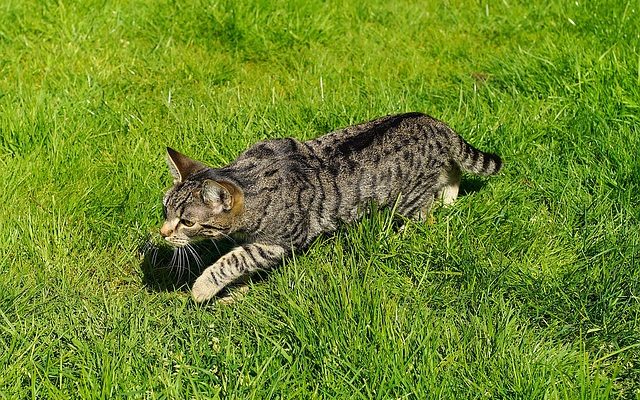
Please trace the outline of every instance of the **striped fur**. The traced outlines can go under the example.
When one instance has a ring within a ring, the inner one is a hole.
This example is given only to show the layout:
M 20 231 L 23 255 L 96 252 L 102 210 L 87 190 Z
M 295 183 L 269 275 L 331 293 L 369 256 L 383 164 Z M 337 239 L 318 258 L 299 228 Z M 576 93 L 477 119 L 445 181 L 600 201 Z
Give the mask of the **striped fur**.
M 257 143 L 242 154 L 230 165 L 216 170 L 168 148 L 168 163 L 174 179 L 174 185 L 165 196 L 164 203 L 166 221 L 160 232 L 170 242 L 179 246 L 199 238 L 220 238 L 239 235 L 244 238 L 244 242 L 206 269 L 192 287 L 193 298 L 198 302 L 210 299 L 226 285 L 245 274 L 274 266 L 291 251 L 305 248 L 319 235 L 334 231 L 341 222 L 351 222 L 358 218 L 371 202 L 384 206 L 395 206 L 398 213 L 420 219 L 426 218 L 431 207 L 437 199 L 448 205 L 457 197 L 461 171 L 484 175 L 495 175 L 502 166 L 501 159 L 496 155 L 477 150 L 441 121 L 420 113 L 410 113 L 383 117 L 372 121 L 338 130 L 313 140 L 302 142 L 291 138 L 271 140 Z

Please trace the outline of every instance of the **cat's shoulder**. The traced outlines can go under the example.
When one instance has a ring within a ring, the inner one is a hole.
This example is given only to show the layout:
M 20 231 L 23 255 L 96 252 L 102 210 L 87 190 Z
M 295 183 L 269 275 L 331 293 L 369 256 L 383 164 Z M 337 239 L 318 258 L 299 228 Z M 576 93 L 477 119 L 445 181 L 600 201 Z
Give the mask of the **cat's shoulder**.
M 273 160 L 291 155 L 297 153 L 303 153 L 309 151 L 302 142 L 293 138 L 280 138 L 278 139 L 271 139 L 258 142 L 253 145 L 243 152 L 237 159 L 240 160 L 252 158 L 257 159 L 273 159 Z

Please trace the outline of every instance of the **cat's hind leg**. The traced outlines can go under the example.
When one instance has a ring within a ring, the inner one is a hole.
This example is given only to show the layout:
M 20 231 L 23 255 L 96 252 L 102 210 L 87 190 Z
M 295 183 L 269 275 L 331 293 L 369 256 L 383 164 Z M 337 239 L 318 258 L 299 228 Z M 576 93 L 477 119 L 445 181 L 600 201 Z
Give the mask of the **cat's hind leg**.
M 423 204 L 414 217 L 418 221 L 432 224 L 435 223 L 435 219 L 432 214 L 433 206 L 439 202 L 445 206 L 451 205 L 456 199 L 458 195 L 461 179 L 461 171 L 459 166 L 456 163 L 452 162 L 444 168 L 440 174 L 436 186 L 435 196 L 433 193 L 423 200 Z
M 434 223 L 434 218 L 432 214 L 432 210 L 434 203 L 434 198 L 433 192 L 427 196 L 427 199 L 423 199 L 423 203 L 416 214 L 413 216 L 414 220 L 421 222 L 430 224 Z
M 227 285 L 235 281 L 242 276 L 261 269 L 268 269 L 278 262 L 285 254 L 285 250 L 282 246 L 253 243 L 237 247 L 233 249 L 228 253 L 224 255 L 213 264 L 204 270 L 202 274 L 198 277 L 192 287 L 192 297 L 197 302 L 203 302 L 211 299 Z
M 437 197 L 439 198 L 444 206 L 452 204 L 456 199 L 458 195 L 461 179 L 461 171 L 459 166 L 455 163 L 451 163 L 449 167 L 444 169 L 440 177 L 441 184 L 443 185 L 439 192 Z

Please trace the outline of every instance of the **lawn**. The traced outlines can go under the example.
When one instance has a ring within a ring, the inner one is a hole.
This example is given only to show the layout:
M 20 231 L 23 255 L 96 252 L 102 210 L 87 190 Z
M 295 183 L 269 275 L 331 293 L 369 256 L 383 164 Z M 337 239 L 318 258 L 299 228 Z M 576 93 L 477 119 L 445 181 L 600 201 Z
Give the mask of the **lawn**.
M 445 1 L 439 2 L 253 1 L 3 0 L 0 4 L 0 342 L 0 398 L 102 399 L 127 398 L 304 398 L 411 399 L 440 398 L 571 399 L 640 398 L 640 3 L 617 1 Z M 289 136 L 306 139 L 377 116 L 406 111 L 422 111 L 445 121 L 477 147 L 502 155 L 505 167 L 496 178 L 464 177 L 463 194 L 452 207 L 436 209 L 433 224 L 409 222 L 400 230 L 389 210 L 376 210 L 366 219 L 320 240 L 267 275 L 251 280 L 248 292 L 231 303 L 194 304 L 186 288 L 158 278 L 169 267 L 147 268 L 137 249 L 162 224 L 162 195 L 172 182 L 163 159 L 167 144 L 213 166 L 223 166 L 258 140 Z

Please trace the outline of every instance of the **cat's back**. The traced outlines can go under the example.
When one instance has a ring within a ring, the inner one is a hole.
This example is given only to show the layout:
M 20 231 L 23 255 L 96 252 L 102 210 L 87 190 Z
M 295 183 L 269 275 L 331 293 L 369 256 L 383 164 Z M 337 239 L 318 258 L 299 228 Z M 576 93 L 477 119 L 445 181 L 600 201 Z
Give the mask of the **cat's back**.
M 297 182 L 306 175 L 311 179 L 320 174 L 323 178 L 333 179 L 344 173 L 348 175 L 378 167 L 384 164 L 398 162 L 398 154 L 403 154 L 404 159 L 421 150 L 430 140 L 439 140 L 435 137 L 441 134 L 437 128 L 441 122 L 423 113 L 413 112 L 404 114 L 390 115 L 370 121 L 337 130 L 308 141 L 303 142 L 293 138 L 285 138 L 264 140 L 253 145 L 241 154 L 229 168 L 242 175 L 248 175 L 254 178 L 253 184 L 259 186 L 270 186 L 272 182 Z
M 303 143 L 296 139 L 292 138 L 279 138 L 266 140 L 256 143 L 242 153 L 237 159 L 237 161 L 250 160 L 275 160 L 281 158 L 285 158 L 294 154 L 300 154 L 307 151 Z
M 244 177 L 249 185 L 255 188 L 272 187 L 276 184 L 283 185 L 287 182 L 291 183 L 296 181 L 307 172 L 318 168 L 317 159 L 307 144 L 293 138 L 284 138 L 280 139 L 272 139 L 259 142 L 253 145 L 239 156 L 227 169 L 233 172 L 236 177 Z
M 293 138 L 285 138 L 264 140 L 253 145 L 237 158 L 235 162 L 258 162 L 277 163 L 289 160 L 295 161 L 310 160 L 317 157 L 329 159 L 353 155 L 371 149 L 379 150 L 384 147 L 398 147 L 402 145 L 409 145 L 414 141 L 430 136 L 424 133 L 434 134 L 436 130 L 427 131 L 441 122 L 425 114 L 416 112 L 402 114 L 390 115 L 366 122 L 346 127 L 323 135 L 315 139 L 303 142 Z
M 359 124 L 346 127 L 327 134 L 308 142 L 317 154 L 331 160 L 337 158 L 352 157 L 356 158 L 363 153 L 397 152 L 400 148 L 410 146 L 438 134 L 437 127 L 441 122 L 425 114 L 417 112 L 408 113 L 386 116 Z

